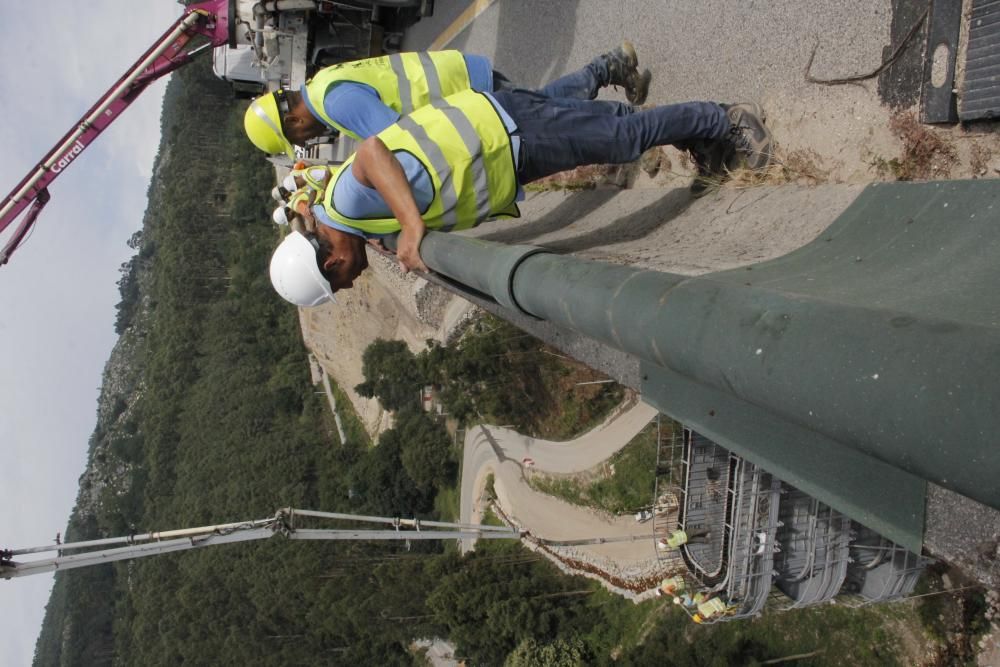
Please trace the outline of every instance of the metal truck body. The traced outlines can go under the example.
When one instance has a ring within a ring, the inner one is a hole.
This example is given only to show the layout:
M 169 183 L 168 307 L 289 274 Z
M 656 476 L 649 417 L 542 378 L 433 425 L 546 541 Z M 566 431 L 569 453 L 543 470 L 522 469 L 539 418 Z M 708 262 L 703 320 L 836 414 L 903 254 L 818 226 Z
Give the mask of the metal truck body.
M 298 87 L 318 67 L 366 56 L 376 38 L 380 49 L 384 38 L 377 20 L 395 21 L 396 27 L 427 13 L 430 0 L 269 0 L 209 0 L 185 6 L 184 13 L 119 79 L 0 202 L 0 233 L 21 219 L 0 250 L 0 265 L 5 264 L 27 236 L 49 198 L 48 187 L 151 83 L 191 61 L 199 53 L 208 48 L 216 48 L 216 73 L 233 82 L 237 94 L 251 94 L 278 87 Z M 392 16 L 382 10 L 392 10 Z
M 365 57 L 372 53 L 381 53 L 384 42 L 393 42 L 399 33 L 394 32 L 429 12 L 427 3 L 419 0 L 352 0 L 348 1 L 284 0 L 230 0 L 229 44 L 216 47 L 213 60 L 216 76 L 233 83 L 236 94 L 248 94 L 285 87 L 298 87 L 319 68 L 336 63 Z

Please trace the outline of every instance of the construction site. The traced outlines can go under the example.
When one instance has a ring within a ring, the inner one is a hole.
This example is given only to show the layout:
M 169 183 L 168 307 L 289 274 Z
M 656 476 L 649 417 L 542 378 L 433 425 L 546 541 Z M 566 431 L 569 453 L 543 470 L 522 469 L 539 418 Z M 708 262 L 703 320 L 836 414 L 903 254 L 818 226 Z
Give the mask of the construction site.
M 454 420 L 436 397 L 439 386 L 421 384 L 420 407 L 453 440 L 455 516 L 441 516 L 442 495 L 421 511 L 376 514 L 378 494 L 354 469 L 324 492 L 304 492 L 306 502 L 340 498 L 352 511 L 283 499 L 265 520 L 213 515 L 192 499 L 184 503 L 189 524 L 137 526 L 126 512 L 42 544 L 4 535 L 0 577 L 10 579 L 229 543 L 277 538 L 406 544 L 441 540 L 457 544 L 456 557 L 476 559 L 480 540 L 514 540 L 564 573 L 596 581 L 611 595 L 710 627 L 834 606 L 858 611 L 931 595 L 974 595 L 987 614 L 975 636 L 926 638 L 927 664 L 997 664 L 1000 570 L 1000 452 L 996 447 L 999 302 L 996 289 L 1000 199 L 1000 91 L 991 68 L 1000 67 L 1000 4 L 984 0 L 951 3 L 898 0 L 759 9 L 747 3 L 661 4 L 662 20 L 647 20 L 643 3 L 574 2 L 550 7 L 512 0 L 371 2 L 213 0 L 184 6 L 182 15 L 15 186 L 0 210 L 1 264 L 19 262 L 64 170 L 75 173 L 80 155 L 153 83 L 210 51 L 212 73 L 230 89 L 234 102 L 200 103 L 219 117 L 273 91 L 298 90 L 326 67 L 384 54 L 452 50 L 483 55 L 516 85 L 534 90 L 627 39 L 653 74 L 647 107 L 700 99 L 759 104 L 777 147 L 766 171 L 737 170 L 693 196 L 699 166 L 677 147 L 653 148 L 632 164 L 580 168 L 527 185 L 517 219 L 495 220 L 450 234 L 429 230 L 418 249 L 429 271 L 401 271 L 392 237 L 364 248 L 367 270 L 331 303 L 295 310 L 300 359 L 312 376 L 301 406 L 277 390 L 275 402 L 305 423 L 313 418 L 340 447 L 362 434 L 372 448 L 407 420 L 373 390 L 364 359 L 373 340 L 402 341 L 413 356 L 460 343 L 485 314 L 512 324 L 546 349 L 620 389 L 626 398 L 571 440 L 547 440 L 486 416 Z M 546 493 L 546 484 L 615 477 L 615 456 L 644 432 L 656 434 L 651 485 L 641 506 L 615 513 Z M 153 488 L 168 489 L 197 465 L 148 476 L 119 443 L 105 452 L 91 445 L 87 466 L 119 460 L 111 481 L 81 476 L 80 499 L 105 493 L 124 500 L 143 482 L 147 513 Z M 321 137 L 266 159 L 270 187 L 311 166 L 338 166 L 351 159 L 362 143 L 344 135 Z M 220 250 L 217 269 L 199 274 L 198 294 L 220 299 L 263 263 L 225 268 L 231 257 Z M 203 180 L 200 215 L 239 226 L 234 186 Z M 104 434 L 141 421 L 146 379 L 133 379 Z M 155 337 L 156 299 L 142 300 L 122 339 L 138 347 Z M 267 491 L 229 492 L 259 518 Z M 323 487 L 314 462 L 287 489 Z M 222 150 L 206 123 L 187 139 Z M 430 618 L 434 610 L 382 611 L 383 618 Z M 733 45 L 736 34 L 768 35 L 752 48 Z M 104 647 L 106 664 L 127 664 L 121 649 Z M 154 441 L 140 426 L 133 429 L 122 442 Z M 626 90 L 608 85 L 601 98 L 624 101 Z M 265 432 L 260 417 L 245 428 L 248 439 Z M 177 431 L 178 452 L 199 440 Z M 156 243 L 134 236 L 139 258 Z M 257 378 L 264 393 L 284 380 Z M 170 415 L 196 414 L 190 404 Z M 355 521 L 382 524 L 366 532 Z M 706 58 L 700 45 L 718 44 Z

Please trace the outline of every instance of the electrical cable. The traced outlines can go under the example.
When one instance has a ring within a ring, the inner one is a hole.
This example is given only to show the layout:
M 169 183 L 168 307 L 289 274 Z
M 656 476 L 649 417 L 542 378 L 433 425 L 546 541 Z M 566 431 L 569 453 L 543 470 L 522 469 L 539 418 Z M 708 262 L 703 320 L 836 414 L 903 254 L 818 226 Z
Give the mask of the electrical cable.
M 804 77 L 807 82 L 829 86 L 849 84 L 854 85 L 860 85 L 858 82 L 872 78 L 880 74 L 893 64 L 897 60 L 912 38 L 923 24 L 929 14 L 930 6 L 928 6 L 911 28 L 907 34 L 888 59 L 870 73 L 854 75 L 842 78 L 826 79 L 819 79 L 811 76 L 811 69 L 819 44 L 818 37 L 804 70 Z

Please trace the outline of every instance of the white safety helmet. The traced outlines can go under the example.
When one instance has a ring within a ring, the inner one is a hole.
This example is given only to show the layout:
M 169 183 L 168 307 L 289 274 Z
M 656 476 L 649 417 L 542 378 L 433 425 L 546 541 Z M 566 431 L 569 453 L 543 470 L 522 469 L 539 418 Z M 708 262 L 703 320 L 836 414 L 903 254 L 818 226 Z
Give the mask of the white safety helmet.
M 273 213 L 272 216 L 273 221 L 278 225 L 289 225 L 288 212 L 285 205 L 281 205 L 276 208 Z
M 297 190 L 298 186 L 296 183 L 294 173 L 290 173 L 283 179 L 282 183 L 283 187 L 291 193 Z
M 287 190 L 283 185 L 279 185 L 272 188 L 271 195 L 274 200 L 281 203 L 286 203 L 292 191 Z
M 273 286 L 280 296 L 292 304 L 303 307 L 313 307 L 329 302 L 337 303 L 329 283 L 322 274 L 317 264 L 316 252 L 319 244 L 299 232 L 293 230 L 281 243 L 272 256 L 270 264 L 270 278 Z

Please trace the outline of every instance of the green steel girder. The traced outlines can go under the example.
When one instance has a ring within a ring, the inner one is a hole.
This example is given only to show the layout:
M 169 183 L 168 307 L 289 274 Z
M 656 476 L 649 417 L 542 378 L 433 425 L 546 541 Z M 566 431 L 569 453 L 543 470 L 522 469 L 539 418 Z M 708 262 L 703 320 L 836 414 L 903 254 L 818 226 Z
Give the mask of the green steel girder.
M 997 391 L 1000 361 L 1000 186 L 994 181 L 872 185 L 815 241 L 778 259 L 743 268 L 691 278 L 552 255 L 531 246 L 510 247 L 431 233 L 420 250 L 431 268 L 528 314 L 580 332 L 642 359 L 645 396 L 660 409 L 866 525 L 917 551 L 922 537 L 925 485 L 928 480 L 991 506 L 1000 508 L 1000 450 L 992 441 L 1000 431 Z

